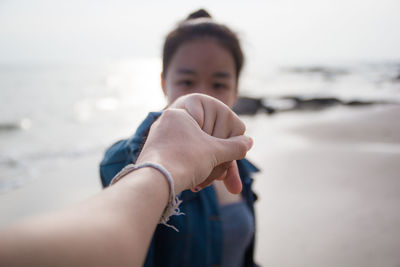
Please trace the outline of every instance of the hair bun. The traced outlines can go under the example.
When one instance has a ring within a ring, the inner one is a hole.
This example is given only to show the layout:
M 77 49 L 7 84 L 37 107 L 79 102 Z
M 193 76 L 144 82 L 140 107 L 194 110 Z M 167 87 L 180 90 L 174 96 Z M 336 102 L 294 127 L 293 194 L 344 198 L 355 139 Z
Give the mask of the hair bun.
M 200 9 L 190 14 L 186 19 L 186 20 L 190 20 L 200 18 L 212 18 L 212 17 L 207 11 L 203 9 Z

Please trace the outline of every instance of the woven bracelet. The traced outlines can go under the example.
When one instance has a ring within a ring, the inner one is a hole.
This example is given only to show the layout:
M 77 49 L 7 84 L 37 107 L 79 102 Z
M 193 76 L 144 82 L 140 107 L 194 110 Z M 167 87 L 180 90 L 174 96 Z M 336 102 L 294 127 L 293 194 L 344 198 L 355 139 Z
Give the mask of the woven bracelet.
M 130 164 L 124 167 L 112 180 L 110 184 L 111 186 L 117 182 L 125 176 L 133 171 L 143 168 L 148 167 L 154 168 L 162 173 L 168 182 L 170 189 L 169 199 L 168 204 L 165 209 L 160 219 L 159 223 L 174 229 L 175 231 L 180 232 L 177 228 L 167 223 L 170 217 L 174 215 L 184 215 L 184 213 L 180 212 L 179 206 L 182 201 L 175 194 L 174 187 L 174 183 L 172 177 L 168 171 L 162 166 L 158 164 L 150 162 L 146 162 L 138 165 Z

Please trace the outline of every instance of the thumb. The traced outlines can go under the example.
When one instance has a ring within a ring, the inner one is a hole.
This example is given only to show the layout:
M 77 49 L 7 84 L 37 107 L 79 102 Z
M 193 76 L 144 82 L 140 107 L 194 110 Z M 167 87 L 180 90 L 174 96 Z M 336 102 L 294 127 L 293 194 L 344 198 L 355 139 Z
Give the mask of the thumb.
M 227 173 L 225 176 L 224 183 L 228 191 L 233 194 L 239 194 L 242 190 L 242 185 L 236 161 L 232 161 L 227 171 Z
M 221 139 L 213 137 L 216 141 L 216 145 L 214 146 L 216 150 L 215 155 L 217 161 L 217 165 L 227 162 L 244 158 L 248 150 L 250 150 L 253 145 L 253 139 L 247 136 L 241 135 L 239 136 L 231 137 L 227 139 Z

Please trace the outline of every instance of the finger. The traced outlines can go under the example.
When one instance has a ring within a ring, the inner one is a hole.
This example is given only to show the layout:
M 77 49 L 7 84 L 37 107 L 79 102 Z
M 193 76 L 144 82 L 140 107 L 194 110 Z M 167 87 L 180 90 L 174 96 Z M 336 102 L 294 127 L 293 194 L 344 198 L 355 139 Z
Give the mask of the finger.
M 221 181 L 225 179 L 225 177 L 227 174 L 227 169 L 221 176 L 215 179 L 216 180 L 221 180 Z
M 175 108 L 182 109 L 186 110 L 196 121 L 199 125 L 201 129 L 202 128 L 204 123 L 204 108 L 200 99 L 197 95 L 197 97 L 193 94 L 194 95 L 189 95 L 183 96 L 177 99 L 171 106 L 171 108 Z
M 201 128 L 203 128 L 204 124 L 204 108 L 199 100 L 194 98 L 189 98 L 184 104 L 183 108 L 194 118 Z
M 231 120 L 234 122 L 234 127 L 231 128 L 231 132 L 229 137 L 234 136 L 242 135 L 245 133 L 246 129 L 245 123 L 240 119 L 236 113 L 233 112 L 228 115 L 231 117 L 227 118 Z
M 220 138 L 226 138 L 234 136 L 243 135 L 246 129 L 245 125 L 233 111 L 226 109 L 222 109 L 224 110 L 218 111 L 216 120 L 213 131 L 212 136 Z
M 231 137 L 227 139 L 219 139 L 211 136 L 208 138 L 213 138 L 215 144 L 213 148 L 215 149 L 215 154 L 216 164 L 219 165 L 223 163 L 230 162 L 233 160 L 238 160 L 244 158 L 248 150 L 250 150 L 253 144 L 253 140 L 247 136 L 241 135 L 239 136 Z
M 217 115 L 217 108 L 224 104 L 221 103 L 217 104 L 215 103 L 220 101 L 213 98 L 209 96 L 197 93 L 193 94 L 190 94 L 179 98 L 173 103 L 172 107 L 185 109 L 197 122 L 202 130 L 211 136 L 213 130 Z
M 209 178 L 214 180 L 215 179 L 219 179 L 224 176 L 225 176 L 228 169 L 230 165 L 230 162 L 225 162 L 215 167 L 212 171 L 208 177 Z
M 215 180 L 223 180 L 226 187 L 229 192 L 233 194 L 239 194 L 242 190 L 242 185 L 237 165 L 236 161 L 233 161 L 229 163 L 228 168 L 221 176 L 215 179 L 209 176 L 206 180 L 206 181 L 200 184 L 191 190 L 194 192 L 197 192 L 206 187 L 210 185 Z
M 233 113 L 229 110 L 220 108 L 220 109 L 216 111 L 216 116 L 211 135 L 218 138 L 226 138 L 230 137 L 234 127 L 235 127 L 235 121 L 230 120 L 230 113 Z
M 242 185 L 238 169 L 236 161 L 232 161 L 229 168 L 228 167 L 227 173 L 224 180 L 223 180 L 226 187 L 229 192 L 233 194 L 239 194 L 242 190 Z
M 208 102 L 202 102 L 202 104 L 204 111 L 204 123 L 202 127 L 201 127 L 203 131 L 210 135 L 212 135 L 217 118 L 217 111 L 214 105 L 209 104 L 208 106 L 207 103 Z
M 226 178 L 228 168 L 229 170 L 230 162 L 226 162 L 226 163 L 221 164 L 213 169 L 211 173 L 206 179 L 206 180 L 201 183 L 194 188 L 190 189 L 195 192 L 196 192 L 210 185 L 215 180 L 225 180 Z

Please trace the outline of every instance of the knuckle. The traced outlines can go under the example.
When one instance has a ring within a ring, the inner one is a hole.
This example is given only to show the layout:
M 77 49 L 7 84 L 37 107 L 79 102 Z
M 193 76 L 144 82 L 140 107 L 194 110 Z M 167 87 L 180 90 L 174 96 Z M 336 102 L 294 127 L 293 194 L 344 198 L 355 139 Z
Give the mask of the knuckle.
M 175 116 L 174 114 L 176 114 L 176 110 L 174 109 L 167 109 L 165 110 L 164 110 L 161 117 L 168 118 Z
M 161 116 L 167 119 L 172 119 L 176 118 L 180 116 L 182 116 L 187 112 L 183 109 L 175 109 L 171 108 L 173 109 L 168 109 L 164 110 Z
M 244 122 L 240 119 L 238 115 L 231 110 L 228 110 L 225 116 L 226 120 L 228 121 L 232 124 L 231 128 L 232 126 L 231 134 L 234 136 L 240 135 L 244 134 L 246 130 L 246 126 Z

